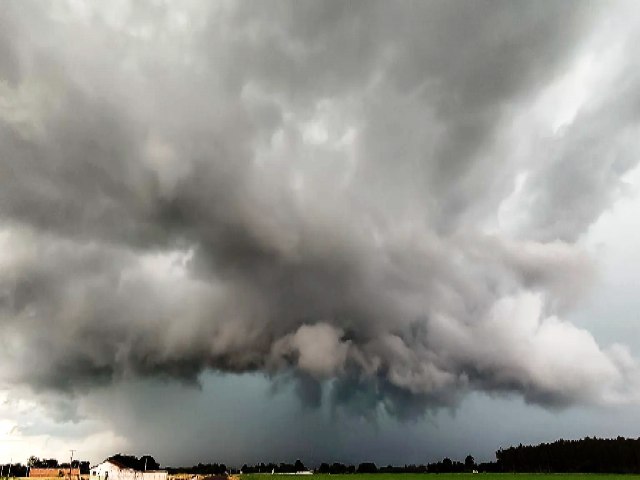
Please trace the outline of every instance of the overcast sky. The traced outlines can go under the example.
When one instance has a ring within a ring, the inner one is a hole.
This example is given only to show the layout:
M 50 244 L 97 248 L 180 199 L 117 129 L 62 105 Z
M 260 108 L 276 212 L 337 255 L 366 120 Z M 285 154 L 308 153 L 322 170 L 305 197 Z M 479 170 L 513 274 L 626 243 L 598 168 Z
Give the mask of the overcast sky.
M 154 455 L 163 466 L 201 462 L 322 461 L 405 463 L 471 455 L 488 461 L 499 446 L 589 435 L 636 437 L 640 428 L 640 295 L 640 124 L 640 14 L 635 1 L 334 1 L 36 2 L 7 0 L 0 11 L 0 461 L 25 461 L 29 455 L 66 457 L 70 448 L 94 462 L 116 452 Z

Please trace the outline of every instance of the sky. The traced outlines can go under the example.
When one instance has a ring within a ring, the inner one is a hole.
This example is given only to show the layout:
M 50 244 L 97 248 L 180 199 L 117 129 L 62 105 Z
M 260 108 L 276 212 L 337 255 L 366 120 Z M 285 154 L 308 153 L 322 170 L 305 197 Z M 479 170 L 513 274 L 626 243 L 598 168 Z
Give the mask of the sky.
M 238 465 L 262 461 L 421 463 L 449 457 L 490 460 L 500 446 L 588 436 L 636 436 L 640 426 L 640 298 L 635 290 L 640 281 L 640 66 L 635 50 L 640 37 L 640 14 L 633 1 L 326 1 L 44 2 L 8 0 L 0 12 L 0 462 L 25 461 L 30 456 L 67 458 L 70 449 L 94 463 L 114 453 L 151 454 L 164 466 L 218 461 Z

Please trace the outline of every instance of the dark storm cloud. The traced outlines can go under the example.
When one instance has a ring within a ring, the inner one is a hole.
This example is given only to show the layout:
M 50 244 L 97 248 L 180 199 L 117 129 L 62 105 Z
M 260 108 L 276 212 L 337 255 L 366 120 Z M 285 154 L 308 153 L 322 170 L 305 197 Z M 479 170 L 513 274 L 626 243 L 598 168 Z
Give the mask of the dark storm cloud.
M 430 407 L 451 406 L 469 389 L 519 393 L 528 401 L 551 406 L 611 400 L 635 372 L 621 346 L 604 352 L 589 333 L 557 318 L 589 286 L 590 262 L 573 242 L 608 204 L 633 160 L 612 160 L 607 145 L 611 131 L 636 124 L 635 109 L 605 97 L 595 113 L 576 119 L 574 129 L 594 122 L 588 142 L 579 132 L 566 134 L 543 163 L 530 150 L 525 165 L 509 146 L 511 124 L 568 65 L 599 19 L 601 4 L 561 2 L 415 2 L 274 2 L 238 5 L 195 3 L 169 9 L 162 5 L 75 6 L 11 3 L 0 21 L 13 27 L 1 37 L 0 173 L 2 382 L 42 389 L 80 391 L 138 376 L 172 378 L 194 384 L 203 371 L 256 372 L 297 379 L 299 396 L 309 405 L 319 405 L 324 383 L 333 386 L 329 398 L 348 411 L 369 415 L 380 407 L 400 418 L 414 417 Z M 513 235 L 494 228 L 497 212 L 523 170 L 529 174 L 523 193 L 536 192 L 524 226 Z M 577 182 L 564 191 L 557 170 L 577 171 L 579 155 L 592 142 L 600 146 L 590 156 L 594 172 L 605 172 L 606 180 Z M 638 88 L 635 78 L 626 85 L 631 98 Z

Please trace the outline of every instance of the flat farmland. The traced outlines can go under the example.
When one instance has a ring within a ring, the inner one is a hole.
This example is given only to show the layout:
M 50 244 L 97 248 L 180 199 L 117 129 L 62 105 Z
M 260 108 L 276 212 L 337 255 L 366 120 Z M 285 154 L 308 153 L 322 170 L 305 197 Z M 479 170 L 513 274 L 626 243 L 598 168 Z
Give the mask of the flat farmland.
M 557 474 L 501 473 L 457 474 L 420 474 L 402 473 L 398 474 L 388 473 L 382 473 L 378 474 L 337 474 L 333 475 L 325 474 L 315 474 L 310 476 L 318 480 L 320 476 L 323 480 L 473 480 L 577 480 L 583 478 L 590 480 L 640 480 L 640 474 Z M 241 475 L 241 480 L 265 480 L 265 476 L 273 478 L 277 477 L 290 476 L 279 474 L 275 475 L 267 474 L 245 474 Z M 308 477 L 303 475 L 299 476 L 301 480 Z

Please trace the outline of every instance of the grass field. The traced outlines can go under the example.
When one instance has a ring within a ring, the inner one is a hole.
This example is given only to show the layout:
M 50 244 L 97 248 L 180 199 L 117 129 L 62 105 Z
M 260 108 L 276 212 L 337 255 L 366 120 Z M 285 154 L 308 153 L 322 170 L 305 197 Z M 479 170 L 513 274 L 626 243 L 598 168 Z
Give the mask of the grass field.
M 640 480 L 640 475 L 608 474 L 531 474 L 519 473 L 513 474 L 503 473 L 457 474 L 413 474 L 409 473 L 397 474 L 390 474 L 382 473 L 380 474 L 349 474 L 341 475 L 315 474 L 311 477 L 317 480 L 319 476 L 324 480 L 473 480 L 508 480 L 512 479 L 523 480 L 576 480 L 580 478 L 586 478 L 590 480 L 597 480 L 601 479 L 608 480 Z M 284 475 L 254 474 L 244 474 L 240 476 L 242 480 L 265 480 L 265 476 L 276 480 Z M 300 476 L 295 476 L 301 480 L 310 477 Z

